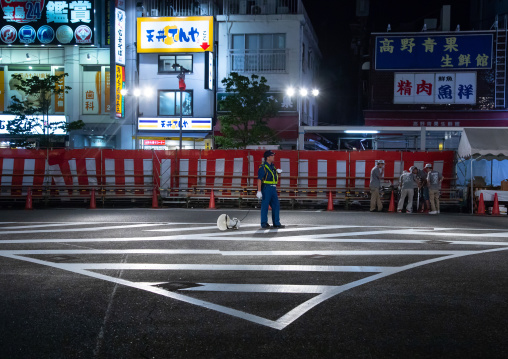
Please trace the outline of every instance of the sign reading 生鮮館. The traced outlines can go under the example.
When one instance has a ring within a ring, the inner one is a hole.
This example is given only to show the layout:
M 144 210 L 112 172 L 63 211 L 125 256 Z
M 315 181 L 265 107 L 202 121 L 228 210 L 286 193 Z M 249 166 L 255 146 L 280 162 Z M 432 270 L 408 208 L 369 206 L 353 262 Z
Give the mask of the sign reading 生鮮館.
M 145 17 L 141 17 L 137 18 L 137 49 L 138 53 L 192 52 L 203 52 L 208 51 L 213 52 L 213 16 L 196 16 L 194 17 L 157 17 L 153 18 Z
M 438 70 L 451 71 L 491 69 L 493 62 L 493 34 L 454 34 L 443 35 L 423 34 L 409 34 L 402 36 L 375 36 L 375 70 Z

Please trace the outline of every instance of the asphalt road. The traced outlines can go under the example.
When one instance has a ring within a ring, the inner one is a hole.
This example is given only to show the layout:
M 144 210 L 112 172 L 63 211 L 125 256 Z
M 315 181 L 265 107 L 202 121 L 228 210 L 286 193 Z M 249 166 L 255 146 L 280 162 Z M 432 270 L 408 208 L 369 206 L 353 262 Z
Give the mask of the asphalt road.
M 508 354 L 508 240 L 507 217 L 498 217 L 451 214 L 430 215 L 358 212 L 283 211 L 281 215 L 285 230 L 260 230 L 259 211 L 170 209 L 128 209 L 118 210 L 53 209 L 49 210 L 0 210 L 0 358 L 453 358 L 506 358 Z M 217 216 L 223 212 L 243 220 L 241 229 L 222 232 L 216 228 Z

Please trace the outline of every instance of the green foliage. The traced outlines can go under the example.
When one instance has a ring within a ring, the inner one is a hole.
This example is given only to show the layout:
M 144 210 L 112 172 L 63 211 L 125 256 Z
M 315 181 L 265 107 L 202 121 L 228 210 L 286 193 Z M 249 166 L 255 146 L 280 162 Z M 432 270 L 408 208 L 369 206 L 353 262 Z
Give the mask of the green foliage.
M 57 96 L 63 93 L 67 93 L 72 88 L 68 86 L 56 86 L 68 73 L 60 75 L 49 75 L 43 78 L 36 76 L 26 79 L 20 74 L 13 74 L 12 77 L 15 81 L 15 88 L 26 95 L 25 99 L 21 100 L 14 96 L 11 97 L 11 103 L 8 107 L 8 111 L 16 116 L 14 120 L 8 122 L 7 129 L 11 135 L 15 135 L 17 139 L 13 141 L 17 147 L 29 147 L 34 145 L 34 143 L 39 143 L 40 147 L 50 147 L 55 140 L 54 132 L 60 129 L 67 131 L 75 130 L 84 127 L 84 123 L 80 120 L 69 123 L 63 121 L 59 123 L 49 123 L 49 115 L 52 99 L 52 95 Z
M 234 94 L 219 102 L 219 106 L 225 108 L 230 112 L 219 117 L 222 136 L 215 136 L 216 142 L 221 148 L 245 148 L 249 145 L 257 145 L 265 142 L 275 144 L 276 140 L 274 132 L 266 125 L 269 119 L 276 116 L 280 107 L 276 100 L 266 95 L 270 88 L 266 83 L 266 78 L 255 75 L 251 75 L 250 79 L 237 73 L 233 72 L 228 77 L 222 80 L 222 84 L 225 86 L 226 92 Z

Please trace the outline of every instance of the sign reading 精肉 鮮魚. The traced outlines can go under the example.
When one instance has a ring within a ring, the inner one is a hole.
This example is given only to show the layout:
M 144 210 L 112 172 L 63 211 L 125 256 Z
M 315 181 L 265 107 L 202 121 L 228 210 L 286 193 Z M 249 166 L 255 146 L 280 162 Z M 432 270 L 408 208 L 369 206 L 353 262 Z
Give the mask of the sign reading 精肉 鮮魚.
M 203 52 L 208 51 L 213 52 L 213 16 L 196 16 L 194 17 L 158 17 L 154 18 L 144 17 L 137 18 L 137 53 L 193 52 Z
M 424 35 L 409 34 L 402 36 L 388 36 L 381 35 L 375 37 L 375 70 L 439 70 L 452 71 L 486 69 L 492 69 L 493 47 L 493 34 L 479 34 L 457 35 L 453 34 L 443 35 Z

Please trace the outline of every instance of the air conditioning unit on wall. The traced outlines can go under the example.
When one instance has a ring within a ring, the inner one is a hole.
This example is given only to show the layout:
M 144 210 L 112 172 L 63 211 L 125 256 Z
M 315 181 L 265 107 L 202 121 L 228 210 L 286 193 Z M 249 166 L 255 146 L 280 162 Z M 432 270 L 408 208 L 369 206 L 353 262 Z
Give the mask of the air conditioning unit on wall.
M 258 15 L 265 14 L 265 7 L 263 6 L 257 5 L 253 5 L 252 4 L 250 13 L 253 15 Z

